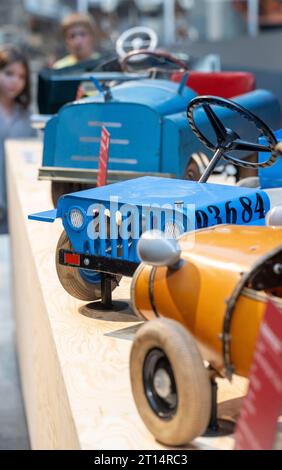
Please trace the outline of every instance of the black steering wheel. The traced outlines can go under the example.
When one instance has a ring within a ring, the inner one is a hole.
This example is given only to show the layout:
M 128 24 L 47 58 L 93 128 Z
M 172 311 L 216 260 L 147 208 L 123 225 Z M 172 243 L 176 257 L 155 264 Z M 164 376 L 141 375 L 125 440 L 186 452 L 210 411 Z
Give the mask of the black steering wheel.
M 177 67 L 173 70 L 169 69 L 169 71 L 186 71 L 188 70 L 187 66 L 184 62 L 173 55 L 164 51 L 158 50 L 140 49 L 138 50 L 134 50 L 125 55 L 120 62 L 121 70 L 128 73 L 128 62 L 132 58 L 134 58 L 139 55 L 144 56 L 151 57 L 155 58 L 160 61 L 160 65 L 161 69 L 165 68 L 166 64 L 172 64 Z M 153 66 L 152 69 L 159 68 Z
M 212 96 L 201 96 L 192 99 L 187 108 L 187 118 L 192 129 L 195 134 L 203 144 L 215 153 L 209 165 L 199 181 L 204 183 L 212 172 L 217 163 L 221 157 L 230 162 L 236 165 L 248 168 L 268 167 L 274 164 L 278 156 L 278 154 L 275 149 L 277 142 L 276 138 L 271 129 L 258 117 L 240 105 L 232 101 L 225 99 Z M 224 125 L 215 112 L 212 106 L 216 106 L 228 109 L 237 113 L 241 117 L 253 123 L 262 136 L 266 139 L 268 145 L 263 145 L 256 142 L 243 141 L 235 131 L 224 126 Z M 215 146 L 199 129 L 194 120 L 194 113 L 199 107 L 203 109 L 215 133 L 217 144 Z M 265 161 L 255 163 L 239 159 L 227 153 L 231 150 L 257 152 L 266 152 L 271 154 Z

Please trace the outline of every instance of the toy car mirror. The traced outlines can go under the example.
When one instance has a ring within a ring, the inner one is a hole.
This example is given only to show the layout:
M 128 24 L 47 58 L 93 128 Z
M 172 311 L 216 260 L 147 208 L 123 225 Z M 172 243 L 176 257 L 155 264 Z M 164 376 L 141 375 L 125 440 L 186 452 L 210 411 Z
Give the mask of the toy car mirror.
M 158 230 L 151 230 L 143 233 L 137 247 L 138 254 L 141 260 L 145 263 L 156 267 L 161 266 L 167 266 L 172 268 L 177 267 L 181 254 L 181 250 L 179 245 L 176 239 L 170 239 L 166 237 L 164 233 Z

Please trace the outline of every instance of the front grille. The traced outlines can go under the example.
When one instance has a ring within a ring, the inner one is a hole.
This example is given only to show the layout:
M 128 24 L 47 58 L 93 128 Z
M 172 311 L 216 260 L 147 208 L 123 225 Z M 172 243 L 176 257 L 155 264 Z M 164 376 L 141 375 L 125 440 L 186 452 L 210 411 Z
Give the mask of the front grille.
M 139 258 L 137 254 L 137 244 L 143 232 L 153 229 L 157 229 L 165 232 L 168 223 L 173 228 L 176 222 L 175 211 L 168 209 L 163 209 L 152 207 L 140 208 L 134 207 L 128 207 L 128 211 L 111 210 L 103 208 L 96 212 L 93 219 L 95 236 L 94 245 L 94 251 L 96 255 L 103 256 L 135 262 L 139 262 Z M 176 236 L 180 232 L 177 230 L 171 230 L 171 236 Z

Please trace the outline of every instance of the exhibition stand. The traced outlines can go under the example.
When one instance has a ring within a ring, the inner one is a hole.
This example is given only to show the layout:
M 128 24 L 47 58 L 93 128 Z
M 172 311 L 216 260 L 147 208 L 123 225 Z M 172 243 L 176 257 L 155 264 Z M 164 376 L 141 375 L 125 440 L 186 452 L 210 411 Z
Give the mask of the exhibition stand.
M 6 143 L 6 160 L 9 209 L 9 227 L 11 238 L 13 273 L 13 298 L 16 327 L 18 357 L 22 389 L 32 449 L 164 449 L 149 432 L 139 416 L 131 394 L 128 363 L 132 339 L 140 323 L 129 307 L 119 312 L 94 310 L 93 305 L 78 301 L 67 294 L 57 279 L 54 255 L 58 239 L 62 231 L 61 220 L 52 225 L 28 220 L 27 214 L 52 209 L 50 182 L 37 180 L 37 176 L 42 154 L 42 142 L 33 140 L 13 140 Z M 247 381 L 235 376 L 232 384 L 223 379 L 219 379 L 219 416 L 234 419 L 238 416 L 241 399 L 245 393 Z M 233 449 L 234 443 L 232 435 L 210 437 L 200 437 L 186 448 Z M 130 294 L 130 278 L 123 278 L 120 285 L 113 293 L 114 298 L 128 303 Z

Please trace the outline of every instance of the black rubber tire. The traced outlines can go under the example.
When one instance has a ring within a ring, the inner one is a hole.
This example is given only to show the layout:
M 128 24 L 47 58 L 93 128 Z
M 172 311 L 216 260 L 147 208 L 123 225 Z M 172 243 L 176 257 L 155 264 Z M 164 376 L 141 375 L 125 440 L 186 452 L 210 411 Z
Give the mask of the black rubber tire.
M 68 194 L 86 189 L 88 189 L 93 187 L 95 186 L 91 185 L 82 183 L 69 182 L 53 181 L 51 183 L 51 194 L 52 200 L 54 207 L 57 207 L 58 199 L 63 195 Z
M 59 249 L 72 250 L 72 246 L 67 235 L 65 231 L 63 231 L 59 239 L 56 250 L 56 266 L 57 274 L 61 284 L 68 293 L 72 296 L 80 300 L 89 301 L 93 301 L 97 300 L 101 298 L 101 284 L 97 285 L 86 282 L 81 276 L 78 268 L 67 266 L 61 265 L 59 262 Z M 113 290 L 118 286 L 121 276 L 113 276 L 111 285 Z
M 207 429 L 211 412 L 211 386 L 208 373 L 204 366 L 202 358 L 193 336 L 179 323 L 170 319 L 161 318 L 156 320 L 149 321 L 143 325 L 137 333 L 131 349 L 130 362 L 130 371 L 132 391 L 138 411 L 147 427 L 157 440 L 167 445 L 173 446 L 184 445 L 203 433 Z M 143 380 L 143 371 L 144 363 L 148 353 L 155 348 L 162 350 L 169 360 L 174 377 L 177 391 L 178 403 L 175 413 L 170 419 L 163 419 L 154 411 L 146 397 Z

